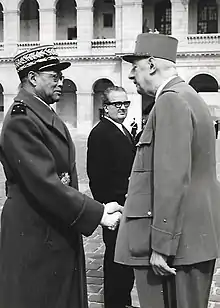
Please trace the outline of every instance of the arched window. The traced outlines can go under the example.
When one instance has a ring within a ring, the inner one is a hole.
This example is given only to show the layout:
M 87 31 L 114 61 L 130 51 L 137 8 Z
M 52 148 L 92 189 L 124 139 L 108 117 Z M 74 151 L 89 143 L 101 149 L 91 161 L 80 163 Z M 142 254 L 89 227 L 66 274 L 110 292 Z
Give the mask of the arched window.
M 170 35 L 171 33 L 171 4 L 169 0 L 163 0 L 165 1 L 158 2 L 155 6 L 155 29 L 156 29 L 162 34 Z
M 39 41 L 39 6 L 36 0 L 24 0 L 20 7 L 20 40 L 21 42 L 34 41 Z
M 208 0 L 210 1 L 204 0 L 200 0 L 198 3 L 198 13 L 197 32 L 198 34 L 213 33 L 217 33 L 218 31 L 218 8 L 215 0 Z
M 94 23 L 93 28 L 93 37 L 94 39 L 98 39 L 115 38 L 115 6 L 114 8 L 115 3 L 114 0 L 95 0 L 94 4 L 93 13 L 93 19 Z
M 77 39 L 77 19 L 76 2 L 73 0 L 59 0 L 56 5 L 56 39 L 59 40 L 73 40 Z

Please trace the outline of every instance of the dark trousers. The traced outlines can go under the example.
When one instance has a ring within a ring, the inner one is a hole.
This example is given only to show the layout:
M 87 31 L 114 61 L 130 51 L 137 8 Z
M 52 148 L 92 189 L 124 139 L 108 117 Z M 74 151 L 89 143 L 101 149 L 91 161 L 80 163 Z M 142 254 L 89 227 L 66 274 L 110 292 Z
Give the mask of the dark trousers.
M 114 256 L 115 246 L 117 234 L 117 230 L 113 231 L 103 228 L 103 239 L 106 247 L 104 257 L 104 307 L 107 308 L 125 308 L 126 305 L 131 305 L 131 291 L 133 287 L 134 281 L 134 273 L 133 268 L 123 265 L 114 262 Z
M 176 266 L 176 276 L 172 275 L 166 277 L 156 276 L 151 267 L 147 268 L 142 267 L 134 269 L 139 300 L 141 308 L 207 308 L 212 279 L 215 265 L 215 260 L 208 261 L 190 265 Z

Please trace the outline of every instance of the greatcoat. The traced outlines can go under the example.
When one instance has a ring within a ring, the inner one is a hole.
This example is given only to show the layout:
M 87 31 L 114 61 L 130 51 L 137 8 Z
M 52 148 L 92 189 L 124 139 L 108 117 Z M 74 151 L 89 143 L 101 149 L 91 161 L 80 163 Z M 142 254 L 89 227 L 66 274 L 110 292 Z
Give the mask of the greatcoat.
M 219 246 L 220 208 L 220 187 L 216 177 L 215 138 L 213 123 L 207 106 L 194 90 L 177 76 L 167 84 L 160 94 L 151 112 L 143 133 L 137 146 L 137 152 L 133 166 L 128 190 L 128 194 L 117 238 L 115 256 L 115 261 L 124 264 L 135 266 L 148 266 L 152 249 L 171 258 L 172 265 L 184 265 L 197 263 L 218 258 Z
M 22 88 L 5 118 L 1 134 L 0 155 L 6 177 L 7 198 L 3 208 L 2 216 L 0 258 L 0 307 L 9 308 L 87 308 L 87 299 L 84 254 L 81 234 L 88 236 L 94 231 L 101 219 L 103 212 L 103 205 L 79 192 L 78 187 L 75 159 L 75 150 L 69 132 L 64 124 L 57 115 L 44 104 Z

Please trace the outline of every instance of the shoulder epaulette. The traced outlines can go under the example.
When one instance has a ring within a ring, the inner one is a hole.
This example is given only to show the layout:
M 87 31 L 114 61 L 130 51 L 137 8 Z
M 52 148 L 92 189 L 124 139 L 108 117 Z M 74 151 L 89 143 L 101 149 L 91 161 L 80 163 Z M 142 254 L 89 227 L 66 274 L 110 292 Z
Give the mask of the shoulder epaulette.
M 26 105 L 23 101 L 24 100 L 15 100 L 15 102 L 14 106 L 13 106 L 11 111 L 11 115 L 25 115 L 27 114 L 26 109 L 27 106 Z

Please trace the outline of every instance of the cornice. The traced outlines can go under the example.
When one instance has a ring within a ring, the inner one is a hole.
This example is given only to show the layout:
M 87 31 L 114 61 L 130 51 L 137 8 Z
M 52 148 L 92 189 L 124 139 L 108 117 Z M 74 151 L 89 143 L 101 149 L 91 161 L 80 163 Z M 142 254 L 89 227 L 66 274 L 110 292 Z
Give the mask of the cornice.
M 121 60 L 121 57 L 126 53 L 120 53 L 122 54 L 108 55 L 82 55 L 64 56 L 60 55 L 60 59 L 63 61 L 90 61 L 104 61 Z M 203 58 L 201 57 L 208 58 L 220 58 L 220 51 L 207 51 L 205 52 L 178 52 L 177 54 L 177 58 L 199 58 L 197 57 Z M 0 57 L 0 63 L 13 63 L 13 57 Z
M 98 61 L 102 60 L 106 61 L 113 60 L 119 60 L 120 58 L 120 56 L 116 55 L 89 55 L 71 56 L 62 56 L 61 54 L 60 59 L 63 61 Z M 13 57 L 0 57 L 0 63 L 12 63 L 13 61 Z
M 199 51 L 195 52 L 177 52 L 177 58 L 190 58 L 188 57 L 194 58 L 203 57 L 208 58 L 212 57 L 213 58 L 220 57 L 220 51 L 204 51 L 200 52 Z

